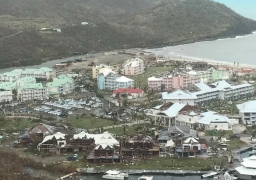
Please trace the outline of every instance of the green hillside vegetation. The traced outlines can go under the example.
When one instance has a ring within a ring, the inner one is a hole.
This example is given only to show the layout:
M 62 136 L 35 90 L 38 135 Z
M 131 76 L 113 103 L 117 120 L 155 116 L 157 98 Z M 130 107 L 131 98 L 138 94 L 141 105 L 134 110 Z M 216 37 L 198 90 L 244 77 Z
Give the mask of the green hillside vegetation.
M 76 51 L 91 51 L 108 50 L 139 47 L 155 47 L 193 42 L 208 39 L 212 39 L 251 33 L 256 27 L 256 22 L 243 17 L 234 12 L 222 4 L 216 3 L 209 0 L 110 0 L 69 0 L 65 1 L 47 0 L 40 1 L 32 0 L 0 0 L 0 67 L 5 67 L 38 64 L 44 61 L 69 56 Z M 37 30 L 44 27 L 61 28 L 62 33 L 42 33 Z M 87 22 L 90 24 L 82 26 L 80 22 Z

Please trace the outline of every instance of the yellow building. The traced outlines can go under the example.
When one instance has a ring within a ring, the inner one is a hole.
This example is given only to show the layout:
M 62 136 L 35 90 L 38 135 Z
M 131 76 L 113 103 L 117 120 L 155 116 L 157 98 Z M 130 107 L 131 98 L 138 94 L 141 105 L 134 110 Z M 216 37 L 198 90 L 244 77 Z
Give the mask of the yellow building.
M 98 65 L 100 66 L 93 66 L 92 69 L 92 78 L 95 79 L 98 77 L 98 73 L 99 74 L 106 70 L 107 69 L 109 69 L 117 73 L 118 75 L 118 70 L 120 69 L 116 66 L 110 66 L 103 64 Z

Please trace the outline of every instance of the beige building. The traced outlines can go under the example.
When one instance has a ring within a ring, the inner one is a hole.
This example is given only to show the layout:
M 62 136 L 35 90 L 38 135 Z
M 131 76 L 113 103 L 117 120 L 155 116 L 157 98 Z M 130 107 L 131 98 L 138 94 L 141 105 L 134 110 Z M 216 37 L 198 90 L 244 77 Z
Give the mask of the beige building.
M 133 58 L 135 59 L 130 59 L 125 62 L 122 66 L 122 73 L 125 75 L 133 75 L 142 74 L 144 71 L 144 61 L 142 59 L 138 58 Z
M 118 74 L 118 72 L 119 68 L 116 66 L 110 66 L 103 64 L 101 64 L 97 66 L 93 66 L 92 69 L 92 78 L 95 79 L 98 77 L 98 74 L 102 73 L 106 70 L 108 70 L 108 69 L 113 71 Z

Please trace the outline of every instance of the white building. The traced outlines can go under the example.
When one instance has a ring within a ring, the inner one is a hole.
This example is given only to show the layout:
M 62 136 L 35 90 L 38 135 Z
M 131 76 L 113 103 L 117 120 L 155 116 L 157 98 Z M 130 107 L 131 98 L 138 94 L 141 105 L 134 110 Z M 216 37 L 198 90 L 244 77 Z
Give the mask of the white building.
M 43 86 L 42 83 L 36 83 L 32 84 L 27 84 L 24 86 L 17 88 L 17 100 L 21 102 L 28 100 L 41 100 L 48 99 L 49 97 L 49 93 L 48 88 Z
M 1 74 L 0 75 L 0 82 L 14 82 L 20 78 L 23 71 L 22 69 L 16 69 L 10 72 L 8 72 Z
M 131 79 L 124 76 L 122 76 L 118 78 L 115 80 L 115 88 L 130 88 L 134 87 L 134 80 Z
M 235 168 L 236 172 L 236 174 L 239 178 L 240 179 L 248 180 L 252 180 L 256 178 L 256 157 L 255 155 L 247 158 L 243 158 L 243 161 L 239 167 Z
M 170 102 L 175 103 L 175 102 L 192 105 L 192 106 L 206 102 L 209 102 L 216 99 L 228 100 L 230 101 L 243 98 L 247 96 L 250 96 L 254 94 L 254 89 L 253 85 L 249 84 L 231 85 L 225 81 L 224 80 L 212 84 L 213 88 L 210 87 L 203 83 L 194 84 L 201 90 L 194 92 L 193 92 L 178 90 L 174 92 L 171 93 L 165 92 L 162 93 L 162 98 L 165 103 Z
M 223 115 L 219 115 L 215 112 L 211 111 L 207 111 L 209 112 L 201 113 L 201 116 L 195 121 L 198 123 L 199 127 L 204 129 L 205 130 L 232 130 L 232 124 L 229 118 Z
M 45 67 L 41 67 L 43 68 L 35 69 L 30 69 L 32 68 L 25 69 L 22 73 L 22 77 L 27 77 L 29 76 L 40 79 L 45 79 L 47 80 L 54 77 L 55 75 L 54 76 L 54 71 L 52 69 Z
M 0 102 L 11 102 L 13 100 L 13 96 L 12 91 L 2 90 L 0 90 Z
M 256 122 L 256 102 L 255 100 L 253 101 L 249 101 L 242 104 L 240 104 L 236 105 L 239 111 L 239 114 L 243 123 L 248 124 L 254 124 L 255 126 Z

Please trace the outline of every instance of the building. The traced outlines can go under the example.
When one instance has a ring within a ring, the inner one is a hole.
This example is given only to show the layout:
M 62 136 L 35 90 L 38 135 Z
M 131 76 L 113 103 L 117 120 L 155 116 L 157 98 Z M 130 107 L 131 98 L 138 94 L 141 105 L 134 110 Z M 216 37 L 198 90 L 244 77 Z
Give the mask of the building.
M 64 75 L 61 75 L 56 78 L 52 80 L 54 81 L 52 82 L 48 82 L 46 85 L 48 89 L 50 95 L 52 95 L 67 94 L 73 92 L 74 88 L 75 88 L 74 81 L 73 79 Z
M 184 74 L 179 74 L 167 75 L 169 76 L 159 78 L 153 77 L 148 78 L 148 88 L 157 91 L 168 91 L 174 89 L 180 89 L 187 88 L 191 86 L 196 83 L 198 83 L 200 82 L 200 78 L 196 76 L 190 75 L 183 73 Z
M 24 77 L 17 80 L 16 83 L 16 88 L 19 87 L 25 86 L 27 84 L 32 84 L 36 83 L 36 79 L 34 77 L 28 76 L 29 77 Z
M 97 66 L 93 66 L 92 69 L 92 78 L 95 79 L 97 78 L 100 73 L 104 73 L 104 71 L 110 71 L 110 70 L 116 73 L 117 75 L 119 72 L 119 68 L 116 66 L 110 66 L 103 64 L 101 64 Z
M 239 114 L 244 124 L 251 124 L 255 125 L 256 123 L 256 102 L 255 100 L 253 101 L 249 101 L 242 104 L 240 104 L 236 105 L 239 111 Z
M 122 95 L 124 94 L 128 96 L 129 98 L 131 95 L 131 98 L 136 98 L 141 97 L 145 94 L 144 93 L 141 89 L 137 88 L 118 88 L 114 90 L 112 96 L 115 97 L 116 97 L 118 93 L 120 97 Z
M 120 87 L 121 88 L 127 88 L 134 87 L 134 80 L 128 78 L 124 76 L 120 76 L 116 74 L 116 73 L 109 69 L 105 70 L 103 72 L 98 75 L 97 80 L 98 89 L 103 90 L 113 90 Z
M 256 179 L 256 157 L 255 155 L 247 158 L 243 158 L 243 162 L 241 162 L 241 166 L 235 168 L 236 173 L 235 173 L 238 177 L 240 179 L 251 180 Z
M 142 135 L 138 135 L 134 137 L 129 137 L 123 142 L 121 151 L 123 156 L 124 160 L 127 159 L 127 160 L 135 156 L 147 156 L 145 157 L 154 156 L 159 156 L 159 150 L 160 150 L 159 146 L 151 137 Z
M 120 76 L 122 77 L 118 77 L 115 81 L 115 88 L 120 88 L 118 87 L 125 88 L 133 88 L 134 86 L 134 80 L 131 79 L 124 76 Z
M 49 93 L 48 88 L 43 86 L 42 83 L 36 83 L 32 84 L 27 84 L 21 87 L 18 87 L 17 90 L 17 100 L 21 102 L 28 100 L 44 100 L 49 98 Z
M 10 72 L 8 72 L 1 74 L 0 75 L 0 82 L 14 82 L 20 78 L 23 71 L 22 69 L 16 69 Z
M 54 76 L 54 71 L 52 69 L 45 67 L 41 67 L 43 68 L 36 69 L 28 68 L 23 71 L 21 75 L 21 77 L 29 77 L 27 76 L 33 77 L 37 79 L 44 79 L 49 80 L 49 79 L 54 77 L 55 75 Z
M 201 149 L 202 151 L 201 144 L 202 143 L 200 143 L 198 138 L 190 137 L 189 137 L 186 139 L 180 144 L 176 146 L 176 153 L 181 157 L 195 157 L 196 154 L 200 153 Z
M 167 92 L 163 92 L 162 94 L 162 98 L 165 103 L 170 102 L 174 103 L 178 102 L 179 103 L 188 104 L 193 106 L 195 105 L 199 105 L 205 102 L 210 102 L 213 100 L 219 99 L 229 101 L 245 98 L 244 97 L 252 96 L 254 93 L 254 89 L 253 85 L 249 84 L 231 85 L 224 80 L 212 84 L 212 88 L 205 84 L 203 83 L 194 84 L 198 87 L 198 90 L 194 92 L 179 90 L 176 91 L 171 93 Z
M 122 66 L 122 74 L 129 76 L 141 74 L 144 72 L 144 61 L 142 59 L 138 58 L 132 58 L 134 59 L 130 59 L 125 62 Z
M 207 130 L 232 130 L 232 124 L 229 118 L 223 115 L 218 115 L 216 112 L 210 111 L 202 113 L 201 113 L 200 117 L 196 120 L 200 129 Z
M 5 102 L 3 103 L 7 102 L 11 102 L 13 99 L 13 95 L 11 90 L 1 90 L 0 88 L 0 102 Z
M 15 89 L 16 89 L 16 83 L 11 81 L 9 82 L 1 82 L 0 85 L 0 89 L 2 90 L 11 91 Z

